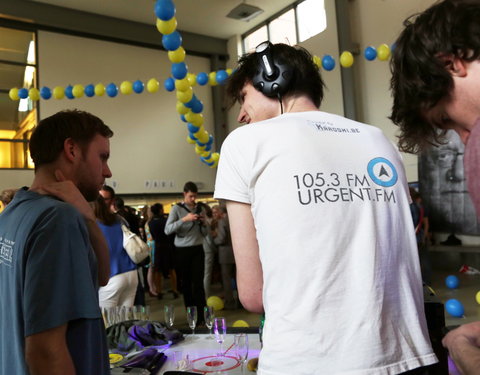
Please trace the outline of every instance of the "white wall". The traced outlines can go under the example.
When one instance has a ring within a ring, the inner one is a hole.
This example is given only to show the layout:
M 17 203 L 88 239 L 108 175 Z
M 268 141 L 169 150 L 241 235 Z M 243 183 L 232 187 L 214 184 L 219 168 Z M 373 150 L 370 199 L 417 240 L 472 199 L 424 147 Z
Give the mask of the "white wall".
M 121 194 L 132 193 L 160 193 L 181 191 L 185 182 L 189 180 L 199 182 L 200 191 L 213 191 L 215 170 L 211 169 L 200 161 L 192 146 L 186 142 L 187 133 L 186 124 L 180 120 L 175 108 L 176 101 L 175 92 L 167 92 L 163 87 L 163 82 L 170 74 L 171 64 L 165 52 L 139 47 L 48 32 L 38 32 L 40 87 L 45 85 L 49 87 L 73 85 L 78 83 L 83 85 L 101 83 L 105 85 L 114 82 L 118 87 L 123 80 L 135 81 L 139 79 L 146 83 L 151 78 L 156 78 L 160 83 L 160 90 L 156 93 L 148 93 L 125 95 L 119 93 L 117 97 L 111 98 L 106 95 L 99 97 L 74 99 L 50 100 L 41 102 L 40 113 L 41 119 L 65 108 L 76 108 L 88 111 L 103 119 L 105 123 L 111 127 L 115 134 L 111 141 L 111 157 L 110 166 L 114 176 L 109 182 L 116 181 L 116 191 Z M 213 119 L 211 89 L 207 86 L 194 86 L 194 92 L 204 105 L 205 128 L 209 133 L 213 132 Z M 210 72 L 210 61 L 206 58 L 187 56 L 186 62 L 191 73 Z M 166 182 L 165 188 L 160 184 L 158 188 L 146 188 L 144 183 L 148 181 Z
M 387 118 L 391 112 L 392 100 L 389 88 L 391 74 L 388 63 L 379 60 L 367 61 L 363 56 L 363 49 L 370 45 L 377 47 L 383 43 L 391 45 L 403 28 L 402 24 L 405 18 L 411 15 L 422 11 L 434 3 L 434 0 L 355 0 L 349 2 L 352 33 L 352 39 L 360 45 L 362 56 L 356 56 L 354 65 L 356 81 L 356 97 L 359 105 L 357 107 L 359 120 L 380 127 L 393 142 L 397 143 L 398 128 Z M 404 154 L 404 159 L 408 181 L 418 181 L 417 157 L 412 155 Z

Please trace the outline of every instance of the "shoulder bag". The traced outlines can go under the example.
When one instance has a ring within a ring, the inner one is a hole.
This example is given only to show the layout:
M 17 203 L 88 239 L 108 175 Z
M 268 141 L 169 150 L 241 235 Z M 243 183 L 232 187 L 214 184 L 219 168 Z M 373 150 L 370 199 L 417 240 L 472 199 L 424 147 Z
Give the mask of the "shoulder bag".
M 136 264 L 142 263 L 149 255 L 149 248 L 147 244 L 137 235 L 129 230 L 123 223 L 121 226 L 123 234 L 123 246 L 128 254 L 132 261 Z

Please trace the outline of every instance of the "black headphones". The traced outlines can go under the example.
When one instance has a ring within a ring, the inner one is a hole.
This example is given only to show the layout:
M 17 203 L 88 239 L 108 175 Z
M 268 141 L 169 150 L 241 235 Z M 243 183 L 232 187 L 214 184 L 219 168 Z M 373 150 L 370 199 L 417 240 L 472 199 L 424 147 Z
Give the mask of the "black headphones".
M 292 68 L 285 63 L 274 59 L 271 49 L 272 45 L 268 40 L 258 45 L 255 50 L 258 60 L 258 68 L 252 80 L 252 84 L 258 91 L 262 92 L 265 96 L 279 98 L 285 93 L 292 78 Z

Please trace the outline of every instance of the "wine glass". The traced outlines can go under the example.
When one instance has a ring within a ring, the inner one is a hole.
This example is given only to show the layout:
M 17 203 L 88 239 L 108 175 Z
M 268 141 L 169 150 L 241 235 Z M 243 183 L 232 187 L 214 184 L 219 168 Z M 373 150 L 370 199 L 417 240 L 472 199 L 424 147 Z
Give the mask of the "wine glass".
M 209 306 L 205 306 L 204 309 L 204 318 L 206 327 L 209 329 L 209 336 L 206 338 L 211 339 L 213 339 L 212 335 L 212 331 L 213 323 L 215 315 L 214 316 L 214 311 L 213 307 Z
M 172 328 L 175 318 L 175 312 L 174 305 L 170 304 L 171 305 L 165 305 L 164 308 L 164 316 L 165 322 L 168 328 Z
M 187 319 L 189 326 L 192 330 L 192 335 L 194 336 L 195 333 L 194 332 L 196 326 L 197 320 L 197 307 L 195 306 L 190 306 L 188 307 L 187 308 Z
M 214 326 L 213 324 L 216 341 L 220 344 L 220 356 L 223 356 L 223 343 L 225 339 L 227 326 L 226 323 L 226 319 L 223 317 L 217 317 L 219 318 L 214 318 Z
M 234 342 L 235 352 L 236 358 L 240 361 L 241 365 L 241 371 L 242 375 L 243 375 L 244 371 L 244 364 L 246 361 L 248 357 L 248 335 L 244 333 L 239 333 L 241 334 L 235 334 L 234 337 Z

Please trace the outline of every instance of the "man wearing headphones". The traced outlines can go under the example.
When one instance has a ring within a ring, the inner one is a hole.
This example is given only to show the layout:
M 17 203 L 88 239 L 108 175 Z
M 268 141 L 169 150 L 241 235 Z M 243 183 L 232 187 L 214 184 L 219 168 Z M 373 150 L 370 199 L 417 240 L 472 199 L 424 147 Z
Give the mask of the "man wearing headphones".
M 223 143 L 214 196 L 226 200 L 237 267 L 238 290 L 242 304 L 248 309 L 266 315 L 258 375 L 315 374 L 425 374 L 424 367 L 438 362 L 429 341 L 424 313 L 422 285 L 414 230 L 409 208 L 408 188 L 400 155 L 380 129 L 317 110 L 323 98 L 323 81 L 309 53 L 301 48 L 266 42 L 257 47 L 256 52 L 242 57 L 227 84 L 227 94 L 241 105 L 238 121 L 251 125 L 238 128 Z

